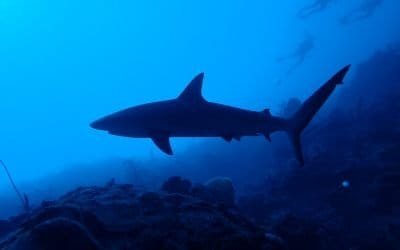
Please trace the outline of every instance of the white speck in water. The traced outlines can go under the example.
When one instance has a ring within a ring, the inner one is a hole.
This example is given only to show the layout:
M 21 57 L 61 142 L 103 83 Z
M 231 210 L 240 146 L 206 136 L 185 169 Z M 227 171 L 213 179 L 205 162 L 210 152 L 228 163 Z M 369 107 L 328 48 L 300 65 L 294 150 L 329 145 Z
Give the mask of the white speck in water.
M 344 180 L 341 185 L 342 185 L 343 188 L 349 188 L 350 186 L 350 182 L 348 180 Z

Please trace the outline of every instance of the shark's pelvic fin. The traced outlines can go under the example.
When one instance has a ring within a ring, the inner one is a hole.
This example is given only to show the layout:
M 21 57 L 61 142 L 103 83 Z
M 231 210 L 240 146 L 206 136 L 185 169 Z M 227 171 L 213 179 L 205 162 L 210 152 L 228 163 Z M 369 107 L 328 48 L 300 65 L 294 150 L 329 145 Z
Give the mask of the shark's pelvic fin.
M 172 155 L 173 153 L 170 143 L 169 136 L 165 135 L 155 135 L 151 137 L 152 141 L 157 145 L 157 147 L 165 153 L 169 155 Z
M 269 141 L 270 143 L 272 141 L 269 133 L 265 133 L 263 134 L 265 138 L 265 139 Z
M 324 84 L 316 91 L 303 103 L 299 109 L 287 122 L 287 126 L 286 130 L 289 136 L 291 142 L 293 146 L 297 160 L 299 161 L 301 165 L 304 165 L 304 161 L 303 156 L 301 145 L 301 134 L 304 129 L 310 122 L 314 116 L 323 105 L 334 90 L 338 84 L 342 84 L 345 76 L 350 69 L 350 65 L 348 65 L 342 69 L 338 72 L 329 80 Z
M 204 99 L 202 95 L 202 87 L 204 75 L 204 73 L 200 73 L 194 78 L 192 80 L 187 86 L 184 90 L 179 96 L 178 99 L 181 100 L 189 102 L 195 102 L 204 101 Z

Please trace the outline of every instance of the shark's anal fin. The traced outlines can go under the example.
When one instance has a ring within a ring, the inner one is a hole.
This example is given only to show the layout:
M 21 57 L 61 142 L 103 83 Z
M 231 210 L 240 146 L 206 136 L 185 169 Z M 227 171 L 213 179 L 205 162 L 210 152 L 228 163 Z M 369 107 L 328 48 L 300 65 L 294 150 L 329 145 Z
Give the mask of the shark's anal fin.
M 160 150 L 169 155 L 172 155 L 173 153 L 170 143 L 169 136 L 165 135 L 159 134 L 151 137 L 152 140 L 157 146 Z
M 233 138 L 232 136 L 222 136 L 223 139 L 228 142 L 231 142 Z
M 204 101 L 204 99 L 202 95 L 202 85 L 203 83 L 204 73 L 200 73 L 191 80 L 191 81 L 180 95 L 179 94 L 178 100 L 181 100 L 185 102 L 199 102 Z
M 225 141 L 230 142 L 234 139 L 238 141 L 239 141 L 241 140 L 241 136 L 234 136 L 231 135 L 227 136 L 221 136 Z

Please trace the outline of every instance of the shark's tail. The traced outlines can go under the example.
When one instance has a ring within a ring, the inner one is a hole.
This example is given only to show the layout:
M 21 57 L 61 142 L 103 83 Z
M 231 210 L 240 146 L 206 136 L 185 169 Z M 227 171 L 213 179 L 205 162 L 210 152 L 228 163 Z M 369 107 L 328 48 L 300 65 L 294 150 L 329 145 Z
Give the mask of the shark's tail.
M 326 101 L 332 93 L 337 85 L 343 83 L 343 80 L 346 74 L 350 69 L 350 65 L 348 65 L 342 69 L 338 72 L 329 80 L 324 84 L 307 99 L 302 105 L 296 113 L 289 119 L 285 130 L 288 134 L 291 142 L 295 151 L 295 155 L 300 164 L 304 166 L 304 161 L 300 138 L 301 134 L 304 129 L 310 122 L 314 116 Z

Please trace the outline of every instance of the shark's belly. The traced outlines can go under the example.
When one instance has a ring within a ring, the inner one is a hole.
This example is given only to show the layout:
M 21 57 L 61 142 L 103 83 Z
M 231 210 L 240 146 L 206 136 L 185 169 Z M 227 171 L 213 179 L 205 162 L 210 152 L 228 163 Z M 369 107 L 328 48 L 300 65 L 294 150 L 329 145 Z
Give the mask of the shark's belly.
M 212 112 L 194 112 L 192 113 L 184 113 L 187 115 L 182 115 L 178 114 L 174 115 L 166 116 L 158 120 L 157 124 L 158 130 L 163 131 L 174 137 L 209 137 L 232 136 L 241 136 L 256 135 L 261 132 L 262 123 L 257 117 L 253 117 L 250 115 L 238 115 L 234 113 Z

